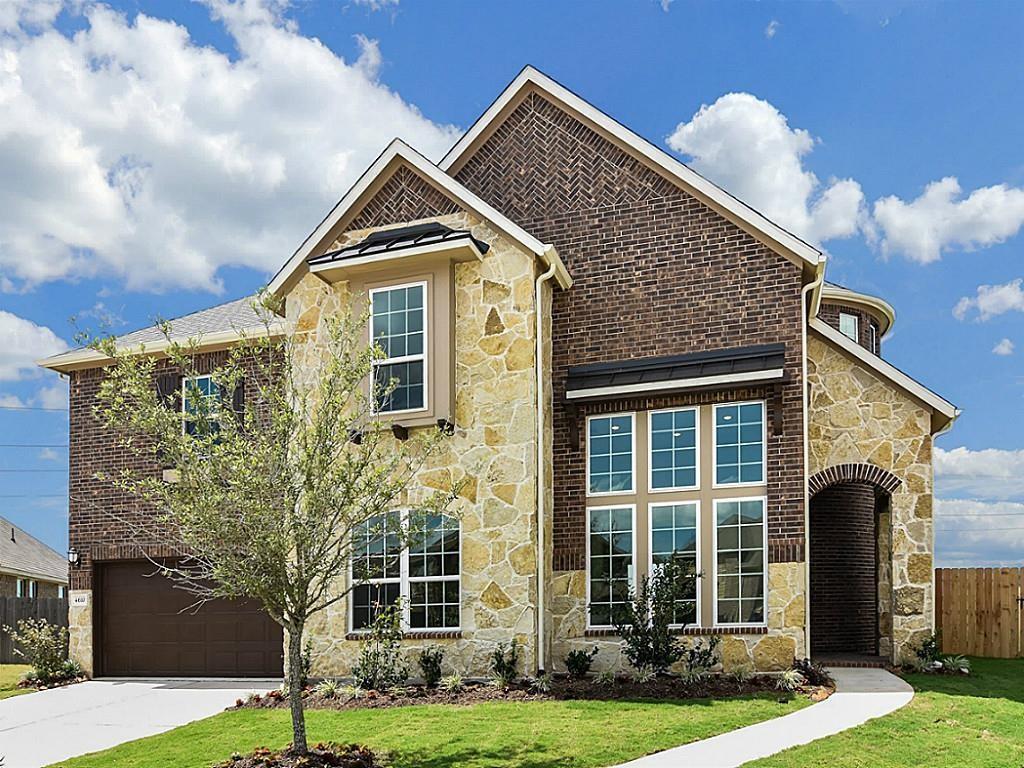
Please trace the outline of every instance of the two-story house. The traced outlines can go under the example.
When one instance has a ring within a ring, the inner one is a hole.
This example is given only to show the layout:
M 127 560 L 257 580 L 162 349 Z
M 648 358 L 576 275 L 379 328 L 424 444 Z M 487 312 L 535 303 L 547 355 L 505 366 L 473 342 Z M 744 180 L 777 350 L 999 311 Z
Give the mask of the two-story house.
M 268 288 L 286 301 L 278 333 L 296 333 L 316 355 L 325 319 L 357 300 L 371 307 L 370 331 L 388 352 L 382 373 L 401 382 L 378 416 L 415 431 L 445 420 L 455 426 L 446 454 L 418 478 L 428 488 L 464 479 L 457 515 L 442 521 L 425 551 L 401 553 L 398 569 L 380 569 L 312 627 L 316 675 L 346 675 L 376 603 L 403 598 L 408 646 L 443 643 L 450 663 L 466 675 L 483 675 L 493 644 L 515 637 L 524 645 L 526 670 L 560 669 L 567 650 L 599 645 L 598 667 L 621 666 L 614 621 L 633 585 L 667 557 L 690 558 L 695 572 L 693 598 L 678 605 L 680 633 L 721 636 L 724 665 L 779 669 L 806 655 L 885 660 L 905 658 L 933 623 L 932 440 L 958 416 L 955 407 L 884 360 L 880 348 L 895 319 L 887 302 L 827 282 L 822 254 L 541 73 L 527 67 L 437 165 L 395 139 L 278 271 Z M 175 592 L 146 574 L 142 555 L 162 556 L 131 533 L 131 505 L 95 477 L 130 461 L 94 421 L 90 410 L 105 360 L 81 349 L 43 362 L 71 377 L 71 545 L 81 556 L 71 575 L 73 653 L 95 675 L 280 673 L 280 632 L 254 608 L 228 603 L 183 615 Z M 201 334 L 212 364 L 256 319 L 243 300 L 175 320 L 173 333 L 184 338 Z M 149 328 L 120 340 L 159 355 L 159 337 Z

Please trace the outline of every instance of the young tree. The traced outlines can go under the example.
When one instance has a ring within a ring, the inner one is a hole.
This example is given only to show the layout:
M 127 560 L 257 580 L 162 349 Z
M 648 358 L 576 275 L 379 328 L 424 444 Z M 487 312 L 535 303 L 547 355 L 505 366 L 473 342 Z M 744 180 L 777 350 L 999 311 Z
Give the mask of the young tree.
M 141 501 L 152 522 L 134 529 L 143 551 L 155 543 L 180 554 L 180 559 L 154 561 L 162 574 L 195 597 L 196 607 L 214 598 L 256 599 L 286 633 L 287 683 L 293 725 L 293 749 L 300 754 L 308 752 L 302 696 L 302 636 L 310 618 L 345 597 L 361 580 L 342 578 L 366 541 L 384 535 L 382 519 L 400 504 L 414 507 L 414 517 L 404 529 L 386 531 L 404 548 L 422 516 L 441 515 L 454 500 L 458 488 L 426 493 L 415 484 L 416 472 L 441 449 L 445 431 L 434 427 L 398 437 L 374 416 L 374 401 L 389 396 L 393 382 L 368 386 L 380 349 L 365 344 L 366 317 L 353 314 L 325 320 L 316 343 L 303 333 L 269 334 L 275 316 L 260 304 L 269 333 L 242 340 L 213 371 L 203 365 L 197 341 L 169 344 L 173 375 L 155 356 L 118 350 L 112 338 L 94 343 L 112 361 L 99 391 L 96 412 L 105 425 L 117 431 L 127 448 L 175 469 L 173 482 L 129 469 L 109 480 Z

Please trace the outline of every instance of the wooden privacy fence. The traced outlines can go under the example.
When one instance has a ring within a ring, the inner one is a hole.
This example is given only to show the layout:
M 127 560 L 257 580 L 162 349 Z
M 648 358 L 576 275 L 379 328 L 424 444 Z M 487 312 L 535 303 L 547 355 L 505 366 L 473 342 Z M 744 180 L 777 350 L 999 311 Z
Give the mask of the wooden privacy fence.
M 34 598 L 0 597 L 0 663 L 25 663 L 22 658 L 14 654 L 13 644 L 8 633 L 2 630 L 4 626 L 15 627 L 18 621 L 29 618 L 43 618 L 53 624 L 68 626 L 68 603 L 67 599 L 51 598 Z
M 936 568 L 936 625 L 941 632 L 942 652 L 1000 658 L 1015 658 L 1023 656 L 1021 616 L 1024 605 L 1024 568 Z

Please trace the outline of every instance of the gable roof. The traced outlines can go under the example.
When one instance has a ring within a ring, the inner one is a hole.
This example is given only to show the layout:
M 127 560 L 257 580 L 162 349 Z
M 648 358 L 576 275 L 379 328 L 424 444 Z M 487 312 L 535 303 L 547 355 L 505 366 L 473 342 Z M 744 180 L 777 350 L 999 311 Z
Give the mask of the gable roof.
M 267 326 L 254 306 L 256 298 L 250 296 L 191 313 L 168 321 L 171 340 L 179 342 L 198 339 L 201 347 L 211 347 L 240 340 L 244 336 L 252 337 L 266 334 Z M 103 354 L 89 347 L 81 347 L 36 362 L 39 366 L 62 372 L 101 365 L 109 361 Z M 164 351 L 170 343 L 159 325 L 155 324 L 114 338 L 118 348 L 126 350 L 144 347 L 147 353 Z M 282 331 L 281 324 L 276 320 L 269 325 L 272 336 Z
M 351 214 L 358 212 L 358 206 L 375 188 L 377 184 L 390 176 L 394 168 L 403 163 L 463 207 L 481 218 L 534 254 L 548 267 L 555 267 L 555 278 L 564 290 L 572 285 L 572 280 L 561 261 L 554 246 L 542 243 L 461 184 L 400 139 L 394 139 L 362 175 L 295 252 L 269 284 L 270 293 L 280 294 L 293 284 L 307 268 L 307 260 L 323 242 L 337 232 Z
M 0 516 L 0 573 L 66 584 L 68 583 L 68 563 L 66 557 L 54 550 L 9 521 Z
M 949 429 L 961 412 L 957 407 L 880 357 L 872 353 L 818 318 L 812 318 L 809 322 L 809 328 L 850 356 L 922 403 L 932 411 L 932 425 L 935 435 Z
M 527 65 L 443 158 L 438 166 L 444 171 L 454 176 L 461 166 L 527 93 L 536 90 L 585 122 L 629 153 L 669 179 L 755 237 L 803 266 L 814 269 L 823 257 L 819 250 L 783 228 L 656 146 L 616 121 L 553 79 L 531 66 Z

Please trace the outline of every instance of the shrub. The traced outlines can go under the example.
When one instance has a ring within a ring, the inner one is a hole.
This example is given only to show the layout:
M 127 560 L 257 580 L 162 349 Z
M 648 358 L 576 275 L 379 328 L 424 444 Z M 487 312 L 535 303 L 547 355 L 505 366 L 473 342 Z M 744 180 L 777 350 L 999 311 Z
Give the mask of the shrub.
M 690 566 L 676 559 L 658 566 L 642 579 L 639 587 L 626 604 L 622 615 L 616 618 L 615 627 L 622 640 L 623 652 L 631 666 L 636 670 L 647 669 L 655 674 L 665 672 L 684 655 L 683 646 L 674 632 L 676 601 L 695 596 L 695 575 Z
M 825 686 L 833 684 L 833 679 L 826 669 L 821 664 L 814 662 L 808 658 L 798 660 L 794 660 L 793 669 L 799 672 L 808 684 L 818 686 Z
M 494 684 L 498 687 L 506 688 L 515 682 L 518 672 L 518 665 L 520 653 L 520 648 L 514 638 L 507 646 L 503 643 L 499 643 L 491 655 L 491 671 Z
M 462 677 L 457 671 L 452 674 L 441 679 L 440 686 L 442 691 L 449 694 L 454 694 L 460 692 L 464 686 L 464 681 Z
M 924 638 L 921 643 L 915 651 L 915 655 L 920 662 L 920 667 L 926 667 L 933 663 L 941 660 L 941 637 L 939 633 L 933 633 Z
M 755 677 L 755 671 L 750 665 L 741 665 L 736 667 L 731 674 L 735 681 L 742 684 L 747 683 Z
M 652 681 L 656 676 L 656 672 L 648 667 L 635 668 L 632 674 L 632 679 L 634 683 L 641 684 L 646 684 Z
M 68 663 L 68 651 L 69 633 L 67 628 L 55 625 L 41 619 L 25 619 L 18 622 L 16 629 L 4 627 L 15 646 L 14 650 L 15 654 L 25 659 L 32 668 L 35 683 L 44 685 L 76 679 L 82 672 L 75 662 Z
M 800 672 L 795 669 L 789 669 L 782 672 L 777 679 L 776 683 L 776 687 L 780 690 L 791 692 L 797 690 L 804 682 L 804 678 Z
M 594 646 L 591 651 L 586 651 L 579 649 L 572 650 L 565 656 L 565 664 L 569 677 L 576 680 L 585 678 L 588 674 L 592 665 L 593 659 L 598 655 L 598 647 Z
M 540 693 L 549 693 L 553 684 L 553 677 L 549 672 L 538 676 L 530 681 L 532 689 Z
M 440 682 L 442 675 L 442 664 L 444 652 L 442 648 L 438 646 L 430 646 L 421 650 L 418 659 L 418 664 L 424 681 L 427 687 L 434 688 Z
M 696 639 L 690 647 L 685 651 L 686 677 L 692 681 L 703 679 L 719 661 L 718 651 L 721 640 L 719 636 L 712 636 L 706 640 Z
M 358 660 L 352 670 L 354 678 L 359 687 L 372 690 L 385 690 L 396 685 L 402 685 L 408 678 L 408 667 L 401 654 L 401 644 L 403 633 L 401 622 L 401 606 L 396 604 L 382 609 L 372 623 L 366 636 L 361 643 Z
M 596 680 L 597 684 L 604 686 L 613 686 L 616 682 L 616 674 L 611 670 L 602 670 L 597 675 Z
M 341 690 L 337 681 L 332 679 L 324 679 L 316 687 L 316 692 L 324 698 L 329 699 L 337 698 Z
M 347 698 L 355 700 L 362 699 L 366 692 L 359 686 L 350 684 L 341 687 L 341 694 Z
M 962 655 L 946 655 L 940 659 L 943 671 L 962 674 L 969 675 L 971 671 L 971 664 L 969 659 Z

